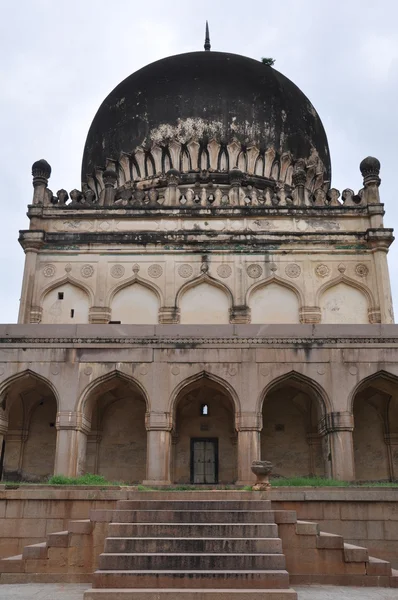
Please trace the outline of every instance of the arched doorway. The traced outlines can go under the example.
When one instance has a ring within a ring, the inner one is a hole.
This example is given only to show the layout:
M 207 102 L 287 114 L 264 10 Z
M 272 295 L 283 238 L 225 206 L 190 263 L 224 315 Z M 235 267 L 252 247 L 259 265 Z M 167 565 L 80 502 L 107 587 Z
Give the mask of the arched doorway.
M 354 397 L 353 404 L 354 428 L 353 435 L 355 474 L 357 480 L 393 480 L 398 478 L 398 378 L 386 373 L 380 373 L 365 380 L 359 387 Z
M 49 384 L 34 374 L 28 372 L 12 380 L 4 391 L 1 404 L 8 419 L 8 429 L 5 435 L 3 457 L 3 480 L 40 482 L 47 480 L 49 476 L 53 475 L 57 435 L 56 430 L 57 400 Z
M 146 463 L 147 441 L 145 423 L 146 401 L 142 392 L 133 380 L 121 374 L 114 374 L 109 377 L 101 380 L 92 388 L 86 399 L 83 410 L 86 418 L 91 424 L 91 431 L 88 435 L 87 440 L 86 463 L 83 471 L 102 475 L 111 481 L 120 481 L 134 483 L 140 482 L 146 478 Z
M 237 474 L 237 437 L 235 427 L 234 403 L 229 393 L 221 384 L 205 376 L 185 386 L 177 397 L 174 414 L 173 447 L 173 462 L 172 477 L 175 483 L 214 484 L 221 483 L 226 484 L 236 482 Z
M 326 476 L 327 472 L 325 459 L 328 455 L 327 438 L 320 433 L 322 419 L 325 413 L 324 404 L 320 396 L 305 378 L 297 374 L 291 374 L 277 382 L 269 388 L 264 398 L 262 409 L 263 425 L 260 437 L 261 443 L 261 458 L 274 464 L 273 475 L 286 477 L 303 476 Z

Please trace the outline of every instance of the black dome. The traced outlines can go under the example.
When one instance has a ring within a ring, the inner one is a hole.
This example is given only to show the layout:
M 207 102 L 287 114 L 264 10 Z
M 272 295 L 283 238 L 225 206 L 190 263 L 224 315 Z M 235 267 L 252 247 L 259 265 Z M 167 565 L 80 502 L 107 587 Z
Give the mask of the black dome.
M 253 59 L 233 54 L 210 51 L 182 54 L 166 58 L 153 63 L 130 75 L 113 90 L 101 105 L 91 125 L 85 144 L 82 167 L 82 180 L 97 167 L 103 167 L 107 158 L 118 159 L 121 152 L 130 153 L 140 146 L 148 147 L 155 142 L 161 145 L 175 139 L 183 143 L 194 134 L 198 140 L 215 138 L 223 144 L 235 139 L 243 145 L 255 144 L 263 149 L 272 148 L 278 153 L 291 152 L 295 160 L 299 158 L 307 159 L 314 148 L 324 165 L 326 178 L 330 179 L 330 160 L 327 138 L 320 118 L 308 99 L 295 84 L 273 68 Z

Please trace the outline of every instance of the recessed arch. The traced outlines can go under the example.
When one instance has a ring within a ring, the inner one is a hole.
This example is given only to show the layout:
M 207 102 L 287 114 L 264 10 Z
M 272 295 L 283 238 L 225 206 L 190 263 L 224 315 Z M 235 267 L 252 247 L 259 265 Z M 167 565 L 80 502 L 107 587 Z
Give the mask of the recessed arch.
M 94 301 L 94 294 L 92 289 L 70 275 L 67 275 L 52 282 L 44 288 L 41 293 L 39 303 L 41 307 L 44 299 L 48 293 L 57 288 L 68 283 L 80 289 L 86 293 L 89 297 L 90 305 L 93 305 Z
M 233 402 L 236 414 L 240 413 L 241 409 L 238 395 L 235 389 L 224 379 L 206 370 L 202 370 L 197 373 L 183 380 L 175 387 L 170 396 L 168 410 L 171 415 L 175 416 L 175 407 L 179 397 L 184 391 L 188 391 L 189 387 L 190 386 L 204 379 L 214 383 L 222 389 L 228 394 L 229 394 Z
M 353 440 L 355 469 L 356 479 L 361 480 L 395 480 L 398 475 L 398 457 L 390 443 L 398 437 L 398 377 L 383 370 L 379 370 L 360 381 L 355 387 L 349 399 L 354 421 Z
M 56 388 L 50 380 L 38 373 L 30 369 L 27 369 L 19 373 L 12 375 L 2 382 L 0 384 L 0 399 L 3 400 L 4 396 L 7 392 L 9 387 L 15 383 L 23 380 L 29 377 L 42 383 L 50 389 L 54 396 L 57 403 L 57 412 L 59 409 L 59 394 Z
M 57 435 L 56 428 L 56 421 L 58 409 L 58 395 L 53 385 L 44 377 L 30 370 L 26 370 L 8 378 L 1 384 L 0 395 L 4 401 L 4 414 L 8 429 L 5 435 L 4 470 L 5 478 L 13 480 L 42 481 L 54 473 L 55 452 Z
M 144 397 L 146 405 L 146 411 L 150 412 L 150 403 L 148 393 L 144 387 L 137 379 L 118 370 L 115 369 L 108 373 L 98 377 L 86 386 L 77 401 L 76 406 L 76 411 L 87 415 L 87 408 L 89 411 L 93 408 L 87 404 L 89 397 L 96 388 L 116 378 L 119 378 L 131 384 Z
M 247 292 L 246 297 L 246 305 L 251 309 L 251 323 L 287 323 L 294 324 L 300 322 L 300 310 L 303 304 L 302 292 L 296 285 L 274 275 L 262 281 L 254 283 Z
M 173 392 L 171 399 L 170 410 L 173 416 L 173 437 L 172 480 L 177 483 L 211 484 L 220 483 L 233 483 L 237 477 L 237 462 L 236 399 L 230 392 L 230 386 L 220 379 L 203 371 L 183 381 Z
M 333 323 L 369 323 L 369 314 L 371 310 L 377 309 L 372 292 L 364 285 L 342 274 L 321 286 L 316 294 L 316 300 L 315 304 L 321 308 L 322 318 L 322 322 L 335 324 Z M 361 294 L 351 298 L 351 302 L 347 302 L 343 297 L 334 299 L 335 306 L 329 305 L 324 307 L 324 297 L 335 288 L 337 292 L 340 285 L 340 296 L 344 291 L 344 287 L 353 289 Z M 344 306 L 345 311 L 341 312 L 340 308 Z
M 111 310 L 111 321 L 119 321 L 124 324 L 157 324 L 159 320 L 159 310 L 161 306 L 161 294 L 159 289 L 154 285 L 141 278 L 134 277 L 113 289 L 110 293 L 110 297 L 109 306 Z
M 136 283 L 141 285 L 147 288 L 153 292 L 157 296 L 160 306 L 163 306 L 163 296 L 160 288 L 155 284 L 137 275 L 133 275 L 133 276 L 127 279 L 122 282 L 116 284 L 108 293 L 106 300 L 106 305 L 111 306 L 114 297 L 118 292 L 127 287 Z
M 264 401 L 266 396 L 272 391 L 283 384 L 291 382 L 295 383 L 298 389 L 307 390 L 311 393 L 313 397 L 321 401 L 322 409 L 324 413 L 333 411 L 332 404 L 324 388 L 315 380 L 305 375 L 294 370 L 290 370 L 290 371 L 270 381 L 261 392 L 258 400 L 257 409 L 258 413 L 262 411 Z
M 233 296 L 231 291 L 228 286 L 215 279 L 206 273 L 186 283 L 177 291 L 175 304 L 181 313 L 180 322 L 184 324 L 228 324 L 230 319 L 230 311 L 233 305 Z M 195 288 L 199 288 L 202 293 L 195 296 L 193 292 Z
M 97 379 L 84 389 L 78 404 L 77 409 L 81 414 L 85 429 L 87 445 L 86 455 L 81 457 L 81 470 L 100 474 L 111 480 L 130 482 L 139 482 L 145 480 L 146 472 L 147 436 L 145 423 L 146 415 L 148 411 L 148 397 L 145 390 L 134 378 L 119 371 L 115 370 Z
M 274 474 L 281 476 L 324 476 L 329 472 L 327 458 L 329 453 L 327 437 L 324 433 L 323 420 L 326 410 L 326 396 L 323 389 L 312 380 L 294 371 L 290 371 L 269 383 L 262 394 L 260 402 L 263 426 L 260 435 L 261 455 L 263 459 L 270 460 L 274 465 Z

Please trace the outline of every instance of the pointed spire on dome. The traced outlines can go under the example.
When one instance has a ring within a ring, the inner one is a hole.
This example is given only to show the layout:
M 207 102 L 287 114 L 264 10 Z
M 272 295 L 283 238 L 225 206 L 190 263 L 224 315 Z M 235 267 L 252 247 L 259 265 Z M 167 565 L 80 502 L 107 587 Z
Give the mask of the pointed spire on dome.
M 210 39 L 208 22 L 206 19 L 205 41 L 204 47 L 205 51 L 210 51 L 211 49 Z

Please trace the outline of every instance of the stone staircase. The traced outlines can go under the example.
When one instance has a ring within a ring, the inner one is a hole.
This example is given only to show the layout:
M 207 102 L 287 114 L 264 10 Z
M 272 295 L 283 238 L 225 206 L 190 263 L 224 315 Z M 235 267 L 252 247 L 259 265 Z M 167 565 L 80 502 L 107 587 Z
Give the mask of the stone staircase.
M 190 492 L 138 492 L 132 490 L 111 509 L 92 509 L 89 519 L 69 521 L 68 530 L 49 534 L 44 542 L 26 546 L 21 554 L 0 560 L 0 583 L 88 582 L 93 584 L 93 589 L 85 591 L 85 600 L 189 600 L 220 600 L 230 594 L 234 600 L 259 600 L 259 595 L 274 600 L 297 599 L 296 593 L 288 585 L 315 584 L 398 587 L 398 572 L 393 570 L 389 562 L 370 557 L 366 548 L 346 544 L 340 535 L 321 532 L 317 523 L 298 520 L 294 510 L 272 510 L 267 494 L 262 492 L 216 491 Z
M 236 600 L 257 598 L 279 600 L 297 600 L 297 593 L 289 587 L 289 576 L 270 500 L 146 500 L 119 500 L 116 511 L 104 511 L 103 518 L 110 519 L 104 553 L 99 556 L 99 569 L 94 573 L 93 588 L 85 593 L 84 600 L 142 600 L 157 600 L 170 597 L 186 600 L 199 597 L 214 600 L 232 595 Z

